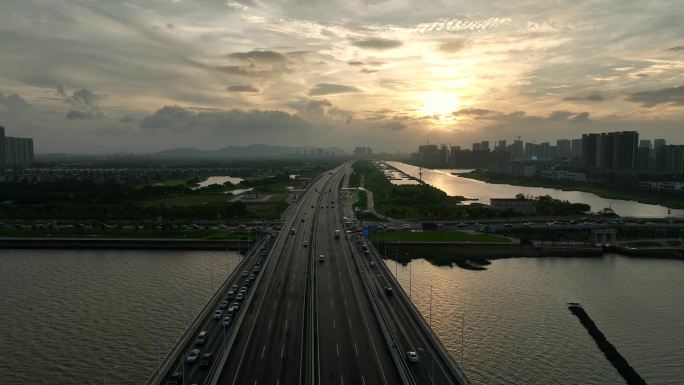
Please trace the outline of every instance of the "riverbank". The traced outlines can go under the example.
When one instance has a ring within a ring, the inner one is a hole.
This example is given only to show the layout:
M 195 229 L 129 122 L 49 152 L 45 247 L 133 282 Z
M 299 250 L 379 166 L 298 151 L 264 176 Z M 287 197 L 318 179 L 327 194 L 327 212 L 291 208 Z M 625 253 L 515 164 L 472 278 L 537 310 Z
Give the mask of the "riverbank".
M 605 185 L 599 185 L 587 182 L 567 181 L 555 181 L 550 179 L 534 177 L 517 177 L 489 172 L 480 170 L 476 170 L 469 172 L 456 174 L 461 177 L 472 179 L 494 184 L 503 184 L 516 185 L 528 187 L 536 187 L 551 188 L 566 191 L 581 191 L 595 194 L 600 197 L 607 199 L 616 199 L 632 201 L 649 204 L 662 205 L 675 209 L 684 209 L 684 196 L 680 196 L 663 192 L 659 192 L 647 190 L 641 190 L 636 187 L 632 188 L 625 188 L 625 186 L 617 186 L 613 187 Z
M 238 240 L 213 240 L 191 239 L 163 239 L 115 238 L 5 238 L 0 238 L 0 249 L 74 249 L 97 250 L 204 250 L 223 251 L 228 250 L 243 251 L 255 243 Z

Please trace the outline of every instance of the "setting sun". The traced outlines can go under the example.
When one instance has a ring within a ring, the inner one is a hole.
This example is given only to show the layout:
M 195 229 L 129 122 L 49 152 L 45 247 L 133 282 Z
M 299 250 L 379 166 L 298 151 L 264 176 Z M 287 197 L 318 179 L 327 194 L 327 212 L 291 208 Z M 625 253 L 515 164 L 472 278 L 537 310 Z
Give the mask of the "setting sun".
M 432 91 L 428 93 L 423 94 L 418 97 L 421 102 L 418 111 L 424 116 L 439 116 L 441 120 L 450 117 L 452 113 L 458 109 L 460 105 L 460 101 L 457 95 L 441 91 Z

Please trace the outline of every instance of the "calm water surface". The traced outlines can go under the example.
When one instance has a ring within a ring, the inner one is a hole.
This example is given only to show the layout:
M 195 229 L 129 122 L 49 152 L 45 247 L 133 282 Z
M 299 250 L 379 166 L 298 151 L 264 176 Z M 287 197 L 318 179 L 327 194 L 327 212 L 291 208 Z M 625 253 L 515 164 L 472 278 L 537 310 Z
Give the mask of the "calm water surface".
M 635 259 L 614 255 L 601 258 L 552 258 L 495 260 L 486 271 L 471 271 L 453 267 L 437 267 L 424 260 L 415 260 L 406 267 L 387 260 L 390 270 L 397 273 L 402 286 L 412 295 L 414 301 L 427 320 L 430 314 L 430 288 L 432 284 L 432 320 L 435 331 L 454 357 L 460 360 L 462 346 L 466 372 L 475 384 L 624 384 L 623 380 L 606 360 L 577 318 L 566 309 L 567 302 L 580 302 L 608 338 L 649 384 L 684 384 L 684 261 Z
M 103 384 L 143 384 L 161 357 L 165 355 L 213 293 L 212 280 L 215 289 L 240 261 L 237 254 L 224 252 L 128 251 L 34 251 L 0 250 L 0 342 L 0 384 Z
M 647 217 L 668 217 L 668 208 L 663 206 L 642 203 L 634 201 L 611 199 L 606 199 L 592 193 L 577 191 L 566 191 L 548 188 L 519 186 L 504 184 L 493 184 L 477 180 L 459 177 L 450 172 L 465 172 L 470 170 L 439 170 L 423 169 L 423 181 L 439 189 L 452 196 L 462 196 L 468 198 L 476 198 L 479 203 L 489 204 L 491 198 L 510 198 L 520 193 L 534 196 L 549 195 L 555 198 L 576 203 L 584 203 L 591 206 L 592 211 L 597 211 L 610 206 L 616 213 L 622 216 Z M 386 162 L 409 175 L 418 178 L 420 168 L 400 162 Z M 671 216 L 684 217 L 684 210 L 671 209 Z M 465 204 L 473 203 L 466 200 Z
M 454 357 L 459 357 L 463 346 L 465 368 L 476 384 L 508 384 L 516 382 L 530 384 L 622 384 L 621 379 L 604 358 L 579 322 L 566 308 L 566 302 L 581 302 L 609 339 L 650 384 L 680 384 L 684 383 L 684 279 L 684 261 L 632 259 L 616 256 L 594 259 L 515 259 L 494 261 L 487 271 L 476 272 L 447 267 L 437 267 L 419 259 L 406 266 L 396 265 L 398 277 L 426 318 L 430 316 L 430 284 L 433 288 L 432 313 L 433 327 Z M 237 265 L 238 256 L 222 252 L 83 251 L 27 251 L 0 250 L 0 384 L 103 384 L 143 384 L 158 361 L 170 348 L 211 295 L 215 286 Z M 465 327 L 465 345 L 461 345 L 461 319 Z M 395 272 L 395 263 L 387 262 L 390 269 Z

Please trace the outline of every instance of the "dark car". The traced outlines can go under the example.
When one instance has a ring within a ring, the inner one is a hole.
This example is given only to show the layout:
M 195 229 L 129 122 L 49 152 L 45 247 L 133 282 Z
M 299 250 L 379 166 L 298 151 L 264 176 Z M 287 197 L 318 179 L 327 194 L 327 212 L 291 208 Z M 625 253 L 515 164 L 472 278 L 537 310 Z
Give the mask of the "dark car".
M 199 362 L 199 367 L 202 368 L 208 368 L 211 364 L 213 360 L 213 356 L 212 353 L 207 353 L 203 354 Z
M 385 294 L 388 296 L 392 296 L 393 294 L 393 289 L 390 287 L 386 287 L 385 290 Z

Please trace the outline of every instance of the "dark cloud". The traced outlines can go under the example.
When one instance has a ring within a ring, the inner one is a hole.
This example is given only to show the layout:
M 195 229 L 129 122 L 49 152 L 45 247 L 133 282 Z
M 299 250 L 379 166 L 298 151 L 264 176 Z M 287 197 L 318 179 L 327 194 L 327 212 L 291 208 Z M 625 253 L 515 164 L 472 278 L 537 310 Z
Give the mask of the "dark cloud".
M 227 87 L 227 90 L 231 92 L 241 92 L 258 93 L 259 89 L 251 85 L 232 85 Z
M 439 49 L 440 51 L 449 53 L 454 52 L 460 51 L 462 49 L 466 46 L 466 40 L 464 39 L 452 39 L 443 42 L 439 44 Z
M 628 101 L 640 104 L 644 107 L 652 107 L 661 104 L 684 105 L 684 86 L 678 86 L 676 87 L 664 88 L 659 90 L 638 92 L 630 94 L 626 99 Z
M 684 51 L 684 45 L 678 45 L 680 46 L 675 46 L 668 49 L 668 51 Z
M 394 131 L 399 131 L 403 130 L 407 128 L 406 124 L 405 124 L 400 121 L 396 120 L 391 120 L 393 121 L 384 122 L 380 124 L 380 127 L 386 129 Z
M 132 123 L 136 120 L 134 118 L 128 115 L 125 116 L 119 119 L 119 122 L 126 124 Z
M 200 110 L 174 106 L 165 106 L 145 117 L 141 122 L 140 127 L 148 131 L 163 130 L 170 130 L 174 132 L 183 132 L 208 130 L 214 132 L 225 134 L 256 134 L 266 132 L 277 133 L 286 132 L 291 133 L 311 129 L 311 124 L 300 117 L 281 111 L 250 110 L 248 111 L 235 109 L 231 110 Z
M 57 95 L 62 96 L 62 101 L 69 104 L 72 108 L 66 115 L 66 119 L 72 120 L 104 118 L 104 114 L 100 111 L 99 104 L 103 98 L 101 95 L 96 94 L 92 91 L 84 88 L 73 92 L 71 95 L 68 95 L 64 85 L 60 84 L 57 89 Z
M 327 83 L 319 83 L 309 90 L 308 94 L 312 96 L 318 96 L 334 94 L 351 93 L 357 93 L 362 91 L 356 87 L 344 85 Z
M 588 112 L 581 112 L 570 119 L 571 124 L 572 123 L 582 123 L 590 121 L 590 113 Z
M 359 66 L 364 65 L 364 62 L 360 61 L 347 61 L 347 64 L 353 66 Z
M 457 116 L 461 115 L 470 116 L 498 116 L 503 114 L 497 111 L 487 109 L 477 108 L 466 108 L 453 112 L 453 115 Z
M 248 61 L 253 61 L 265 63 L 283 63 L 288 61 L 287 57 L 279 52 L 267 50 L 254 50 L 247 52 L 237 52 L 229 54 L 229 57 L 241 60 Z
M 366 68 L 364 68 L 359 71 L 362 73 L 375 73 L 379 71 L 375 69 Z
M 87 111 L 71 110 L 66 114 L 65 118 L 69 120 L 76 120 L 91 119 L 102 118 L 105 116 L 101 112 L 97 111 Z
M 401 46 L 404 44 L 398 40 L 385 39 L 381 38 L 370 38 L 368 39 L 358 40 L 354 40 L 351 44 L 357 47 L 369 49 L 384 50 L 396 48 Z
M 175 25 L 172 23 L 167 23 L 166 26 L 166 28 L 170 30 L 174 30 L 175 29 Z
M 605 97 L 600 94 L 589 94 L 591 95 L 581 96 L 574 96 L 564 97 L 563 100 L 566 101 L 583 101 L 600 102 L 605 100 Z
M 20 110 L 26 108 L 30 106 L 30 104 L 18 94 L 14 93 L 6 96 L 2 93 L 0 93 L 0 105 L 9 110 Z
M 558 121 L 564 121 L 575 114 L 575 113 L 568 111 L 562 111 L 558 110 L 550 113 L 548 117 L 549 120 Z

